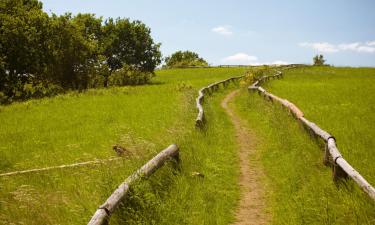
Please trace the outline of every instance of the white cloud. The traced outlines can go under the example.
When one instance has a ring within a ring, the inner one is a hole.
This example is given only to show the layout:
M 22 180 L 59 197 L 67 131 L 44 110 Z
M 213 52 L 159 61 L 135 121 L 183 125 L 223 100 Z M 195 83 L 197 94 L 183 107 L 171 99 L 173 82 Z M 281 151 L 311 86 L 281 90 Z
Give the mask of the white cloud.
M 349 50 L 359 52 L 371 53 L 375 52 L 375 46 L 373 47 L 371 46 L 375 45 L 375 41 L 374 43 L 370 42 L 368 42 L 364 45 L 358 42 L 354 42 L 356 43 L 342 44 L 340 44 L 339 47 L 342 50 Z
M 222 60 L 222 62 L 230 64 L 249 64 L 254 63 L 259 59 L 255 56 L 249 55 L 245 53 L 238 53 L 227 57 Z
M 277 60 L 270 63 L 271 62 L 260 62 L 256 56 L 251 55 L 244 53 L 238 53 L 227 57 L 223 59 L 222 60 L 223 63 L 233 65 L 250 65 L 254 66 L 263 65 L 284 65 L 289 64 L 291 63 L 281 60 Z
M 371 53 L 375 53 L 375 47 L 369 46 L 359 46 L 357 50 L 359 52 Z
M 228 26 L 219 26 L 214 28 L 210 31 L 226 36 L 229 36 L 233 34 L 233 33 L 234 32 L 230 31 L 230 27 Z
M 331 44 L 326 42 L 322 42 L 312 43 L 311 43 L 306 42 L 298 44 L 302 47 L 308 47 L 316 50 L 323 53 L 333 53 L 339 51 L 335 46 Z
M 284 61 L 280 60 L 277 60 L 269 64 L 274 65 L 286 65 L 291 64 L 291 63 Z
M 325 42 L 309 43 L 310 42 L 299 43 L 299 46 L 304 47 L 308 47 L 317 50 L 318 52 L 325 53 L 333 53 L 341 51 L 352 51 L 360 53 L 375 53 L 375 41 L 369 41 L 365 43 L 358 42 L 348 43 L 344 43 L 336 45 Z

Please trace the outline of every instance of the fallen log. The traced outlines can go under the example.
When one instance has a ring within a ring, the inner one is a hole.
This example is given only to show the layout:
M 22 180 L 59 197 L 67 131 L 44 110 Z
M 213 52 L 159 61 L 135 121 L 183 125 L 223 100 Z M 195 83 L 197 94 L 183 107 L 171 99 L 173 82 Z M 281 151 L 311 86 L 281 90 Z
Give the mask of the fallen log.
M 127 194 L 131 185 L 136 181 L 144 177 L 148 177 L 152 174 L 165 163 L 168 159 L 173 158 L 179 161 L 179 149 L 177 145 L 173 144 L 167 148 L 162 151 L 144 165 L 130 176 L 121 184 L 118 187 L 112 194 L 105 202 L 104 204 L 99 207 L 87 225 L 100 225 L 107 224 L 110 217 L 119 204 L 119 203 L 123 201 Z

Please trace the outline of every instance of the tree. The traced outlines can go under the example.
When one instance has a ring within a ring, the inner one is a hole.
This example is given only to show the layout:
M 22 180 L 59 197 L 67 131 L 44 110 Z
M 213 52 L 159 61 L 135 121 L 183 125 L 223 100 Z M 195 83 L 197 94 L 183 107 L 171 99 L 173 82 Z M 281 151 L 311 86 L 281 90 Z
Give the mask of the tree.
M 125 65 L 129 66 L 136 70 L 148 73 L 149 72 L 153 72 L 157 65 L 161 64 L 161 59 L 160 44 L 154 42 L 150 34 L 151 30 L 146 25 L 139 21 L 134 21 L 132 22 L 128 19 L 119 19 L 114 20 L 110 18 L 105 23 L 103 30 L 103 37 L 101 41 L 101 45 L 103 50 L 103 54 L 107 59 L 107 63 L 111 73 L 122 68 Z
M 97 63 L 100 53 L 99 45 L 101 19 L 96 19 L 92 14 L 78 14 L 75 18 L 69 13 L 66 14 L 59 16 L 53 14 L 51 18 L 50 35 L 50 40 L 52 52 L 53 53 L 51 62 L 48 73 L 52 78 L 56 82 L 64 88 L 69 89 L 86 89 L 89 85 L 89 74 Z
M 48 51 L 48 34 L 49 20 L 48 15 L 42 11 L 42 4 L 36 0 L 2 0 L 0 3 L 0 57 L 2 61 L 3 72 L 1 72 L 1 80 L 5 82 L 0 87 L 3 93 L 8 96 L 18 95 L 17 89 L 21 88 L 23 84 L 27 82 L 31 79 L 39 79 L 42 73 L 45 71 L 47 62 L 50 58 Z
M 208 66 L 208 63 L 202 58 L 200 58 L 198 54 L 194 52 L 188 51 L 177 51 L 170 56 L 165 58 L 165 63 L 164 67 L 171 68 L 180 68 L 192 66 Z
M 54 14 L 50 16 L 42 10 L 42 3 L 37 0 L 0 0 L 0 102 L 5 96 L 9 101 L 33 97 L 36 92 L 38 97 L 46 93 L 51 86 L 53 90 L 65 90 L 76 89 L 81 90 L 93 87 L 107 86 L 109 78 L 113 72 L 118 72 L 111 80 L 117 80 L 110 85 L 142 84 L 148 81 L 154 74 L 154 70 L 161 61 L 160 44 L 154 42 L 151 36 L 151 30 L 146 25 L 139 21 L 131 21 L 127 19 L 108 19 L 104 23 L 101 17 L 97 18 L 94 14 L 80 14 L 73 16 L 70 12 L 60 16 Z
M 326 64 L 324 64 L 326 60 L 324 58 L 322 54 L 318 55 L 316 55 L 313 59 L 313 65 L 316 66 L 322 66 Z

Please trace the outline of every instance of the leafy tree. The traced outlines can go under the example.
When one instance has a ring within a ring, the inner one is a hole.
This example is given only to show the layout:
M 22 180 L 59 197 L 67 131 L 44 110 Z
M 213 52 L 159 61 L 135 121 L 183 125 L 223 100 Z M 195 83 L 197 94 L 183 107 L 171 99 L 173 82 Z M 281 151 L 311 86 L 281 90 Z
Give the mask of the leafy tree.
M 200 58 L 198 54 L 194 52 L 188 51 L 177 51 L 170 56 L 165 58 L 165 63 L 164 67 L 171 68 L 180 68 L 194 66 L 208 66 L 208 63 L 202 58 Z
M 51 20 L 51 33 L 50 38 L 53 51 L 52 61 L 49 69 L 49 73 L 53 78 L 53 80 L 63 87 L 70 89 L 86 89 L 89 85 L 89 72 L 91 72 L 96 63 L 100 52 L 99 49 L 99 43 L 100 27 L 97 26 L 101 24 L 101 19 L 96 19 L 93 15 L 87 14 L 80 14 L 76 17 L 73 18 L 71 14 L 67 14 L 60 16 L 52 15 Z
M 131 21 L 127 19 L 108 19 L 104 23 L 101 17 L 97 18 L 94 14 L 79 14 L 73 17 L 70 12 L 60 16 L 54 14 L 50 16 L 42 10 L 42 3 L 37 0 L 0 0 L 0 103 L 6 98 L 8 102 L 14 100 L 53 94 L 58 91 L 73 89 L 81 90 L 93 87 L 107 86 L 110 76 L 112 81 L 111 85 L 141 84 L 147 82 L 154 74 L 154 70 L 161 61 L 160 44 L 153 42 L 150 29 L 140 21 Z M 117 74 L 111 77 L 112 72 Z
M 114 20 L 110 18 L 105 23 L 103 30 L 103 37 L 101 41 L 103 52 L 107 59 L 108 66 L 111 73 L 122 68 L 125 65 L 131 66 L 134 70 L 138 70 L 144 72 L 153 72 L 157 65 L 161 64 L 160 44 L 155 44 L 150 35 L 151 30 L 138 20 L 132 22 L 128 19 L 119 19 Z
M 8 96 L 18 95 L 17 90 L 26 82 L 30 79 L 38 77 L 45 71 L 47 63 L 50 57 L 46 52 L 48 52 L 48 25 L 49 19 L 47 14 L 42 11 L 42 4 L 36 0 L 2 0 L 0 3 L 0 58 L 2 58 L 3 70 L 1 74 L 2 85 L 0 90 Z
M 318 55 L 316 55 L 313 59 L 313 65 L 315 66 L 319 66 L 326 65 L 324 64 L 326 60 L 324 58 L 322 54 Z

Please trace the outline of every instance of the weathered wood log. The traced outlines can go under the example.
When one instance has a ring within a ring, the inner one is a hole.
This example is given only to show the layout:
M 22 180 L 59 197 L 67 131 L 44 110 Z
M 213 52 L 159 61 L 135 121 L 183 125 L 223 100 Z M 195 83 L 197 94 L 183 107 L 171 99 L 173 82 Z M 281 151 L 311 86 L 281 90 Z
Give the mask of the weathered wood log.
M 91 165 L 105 163 L 120 160 L 123 158 L 110 158 L 108 159 L 96 160 L 83 162 L 71 164 L 56 166 L 47 167 L 43 168 L 31 169 L 27 170 L 17 171 L 5 173 L 0 174 L 0 177 L 11 176 L 25 174 L 30 173 L 34 173 L 47 171 L 51 170 L 62 169 L 78 167 Z
M 167 148 L 162 151 L 149 161 L 143 166 L 126 179 L 112 194 L 105 202 L 104 204 L 100 206 L 91 219 L 87 225 L 100 225 L 107 224 L 110 217 L 121 201 L 123 201 L 127 194 L 129 190 L 130 185 L 131 185 L 136 181 L 144 177 L 148 177 L 152 174 L 165 163 L 168 159 L 173 158 L 179 161 L 179 149 L 177 145 L 173 144 Z
M 282 99 L 281 104 L 283 105 L 290 110 L 290 113 L 291 111 L 293 115 L 294 114 L 296 118 L 300 118 L 304 115 L 302 111 L 292 103 L 285 99 Z
M 258 87 L 258 91 L 261 93 L 265 93 L 266 92 L 262 87 Z
M 238 77 L 234 77 L 230 78 L 217 82 L 211 84 L 206 87 L 201 88 L 198 92 L 198 96 L 196 99 L 196 108 L 198 109 L 198 113 L 197 117 L 195 121 L 195 126 L 200 129 L 204 127 L 205 121 L 205 116 L 202 104 L 203 102 L 204 96 L 205 94 L 209 94 L 211 95 L 212 93 L 220 88 L 220 84 L 223 84 L 224 87 L 229 84 L 229 82 L 233 81 L 234 82 L 239 79 L 243 78 L 243 76 L 236 76 Z
M 329 133 L 323 130 L 314 123 L 309 121 L 305 118 L 304 117 L 300 117 L 299 120 L 306 126 L 313 131 L 316 135 L 320 137 L 326 142 L 329 141 L 327 140 L 333 136 L 329 134 Z
M 336 160 L 336 164 L 351 178 L 357 183 L 362 190 L 368 194 L 370 198 L 372 198 L 375 202 L 375 188 L 368 183 L 347 161 L 343 158 L 341 157 Z

